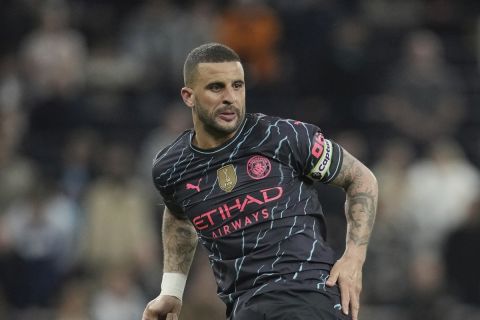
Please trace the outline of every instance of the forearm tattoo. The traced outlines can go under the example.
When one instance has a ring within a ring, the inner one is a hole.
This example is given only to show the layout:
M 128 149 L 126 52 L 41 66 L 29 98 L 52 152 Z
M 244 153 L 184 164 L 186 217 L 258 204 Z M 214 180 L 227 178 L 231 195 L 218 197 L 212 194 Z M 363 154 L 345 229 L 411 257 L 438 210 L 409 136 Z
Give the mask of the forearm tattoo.
M 164 259 L 164 272 L 180 272 L 186 274 L 188 274 L 196 249 L 198 238 L 193 226 L 192 226 L 188 220 L 181 220 L 176 218 L 166 210 L 164 214 L 162 232 L 163 237 Z
M 352 243 L 358 246 L 364 246 L 368 245 L 369 239 L 373 228 L 376 212 L 378 193 L 378 188 L 376 180 L 372 173 L 363 164 L 344 150 L 344 158 L 342 168 L 339 174 L 332 183 L 345 189 L 346 193 L 346 200 L 345 207 L 347 222 L 347 242 Z

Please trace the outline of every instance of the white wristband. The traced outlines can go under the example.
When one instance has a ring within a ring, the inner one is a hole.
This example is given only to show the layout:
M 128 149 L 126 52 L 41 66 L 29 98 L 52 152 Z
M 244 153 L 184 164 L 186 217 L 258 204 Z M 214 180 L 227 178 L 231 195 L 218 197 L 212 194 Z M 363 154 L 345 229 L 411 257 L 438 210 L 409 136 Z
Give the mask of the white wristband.
M 163 274 L 161 286 L 161 291 L 160 295 L 167 295 L 176 297 L 182 301 L 182 300 L 187 278 L 187 275 L 180 273 L 172 273 L 168 272 Z

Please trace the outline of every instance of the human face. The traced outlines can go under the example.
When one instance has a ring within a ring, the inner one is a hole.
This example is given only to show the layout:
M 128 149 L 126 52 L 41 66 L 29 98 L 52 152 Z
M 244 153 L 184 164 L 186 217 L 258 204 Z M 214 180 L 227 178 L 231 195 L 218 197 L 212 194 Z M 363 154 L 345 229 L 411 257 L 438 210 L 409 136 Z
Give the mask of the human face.
M 224 62 L 220 63 L 200 63 L 197 68 L 195 76 L 190 88 L 186 87 L 182 88 L 182 96 L 187 106 L 192 107 L 195 128 L 197 136 L 206 135 L 211 138 L 222 141 L 231 138 L 237 130 L 245 117 L 245 90 L 244 73 L 243 68 L 240 62 Z

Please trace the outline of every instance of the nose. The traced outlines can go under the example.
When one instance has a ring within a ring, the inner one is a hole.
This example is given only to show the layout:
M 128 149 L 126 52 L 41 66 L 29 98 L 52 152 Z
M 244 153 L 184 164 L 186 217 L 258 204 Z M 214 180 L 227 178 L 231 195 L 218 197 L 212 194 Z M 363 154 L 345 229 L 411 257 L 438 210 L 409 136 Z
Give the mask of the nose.
M 232 104 L 236 101 L 236 97 L 234 89 L 231 87 L 227 87 L 224 92 L 223 103 L 224 104 L 228 105 Z

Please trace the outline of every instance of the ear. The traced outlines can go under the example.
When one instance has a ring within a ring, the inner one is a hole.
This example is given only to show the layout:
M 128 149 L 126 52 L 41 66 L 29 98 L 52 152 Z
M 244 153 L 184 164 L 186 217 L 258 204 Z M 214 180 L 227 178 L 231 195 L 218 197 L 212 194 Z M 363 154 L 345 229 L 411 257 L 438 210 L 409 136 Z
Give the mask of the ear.
M 192 89 L 188 87 L 183 87 L 181 90 L 181 95 L 184 102 L 187 106 L 191 108 L 194 107 L 194 93 Z

